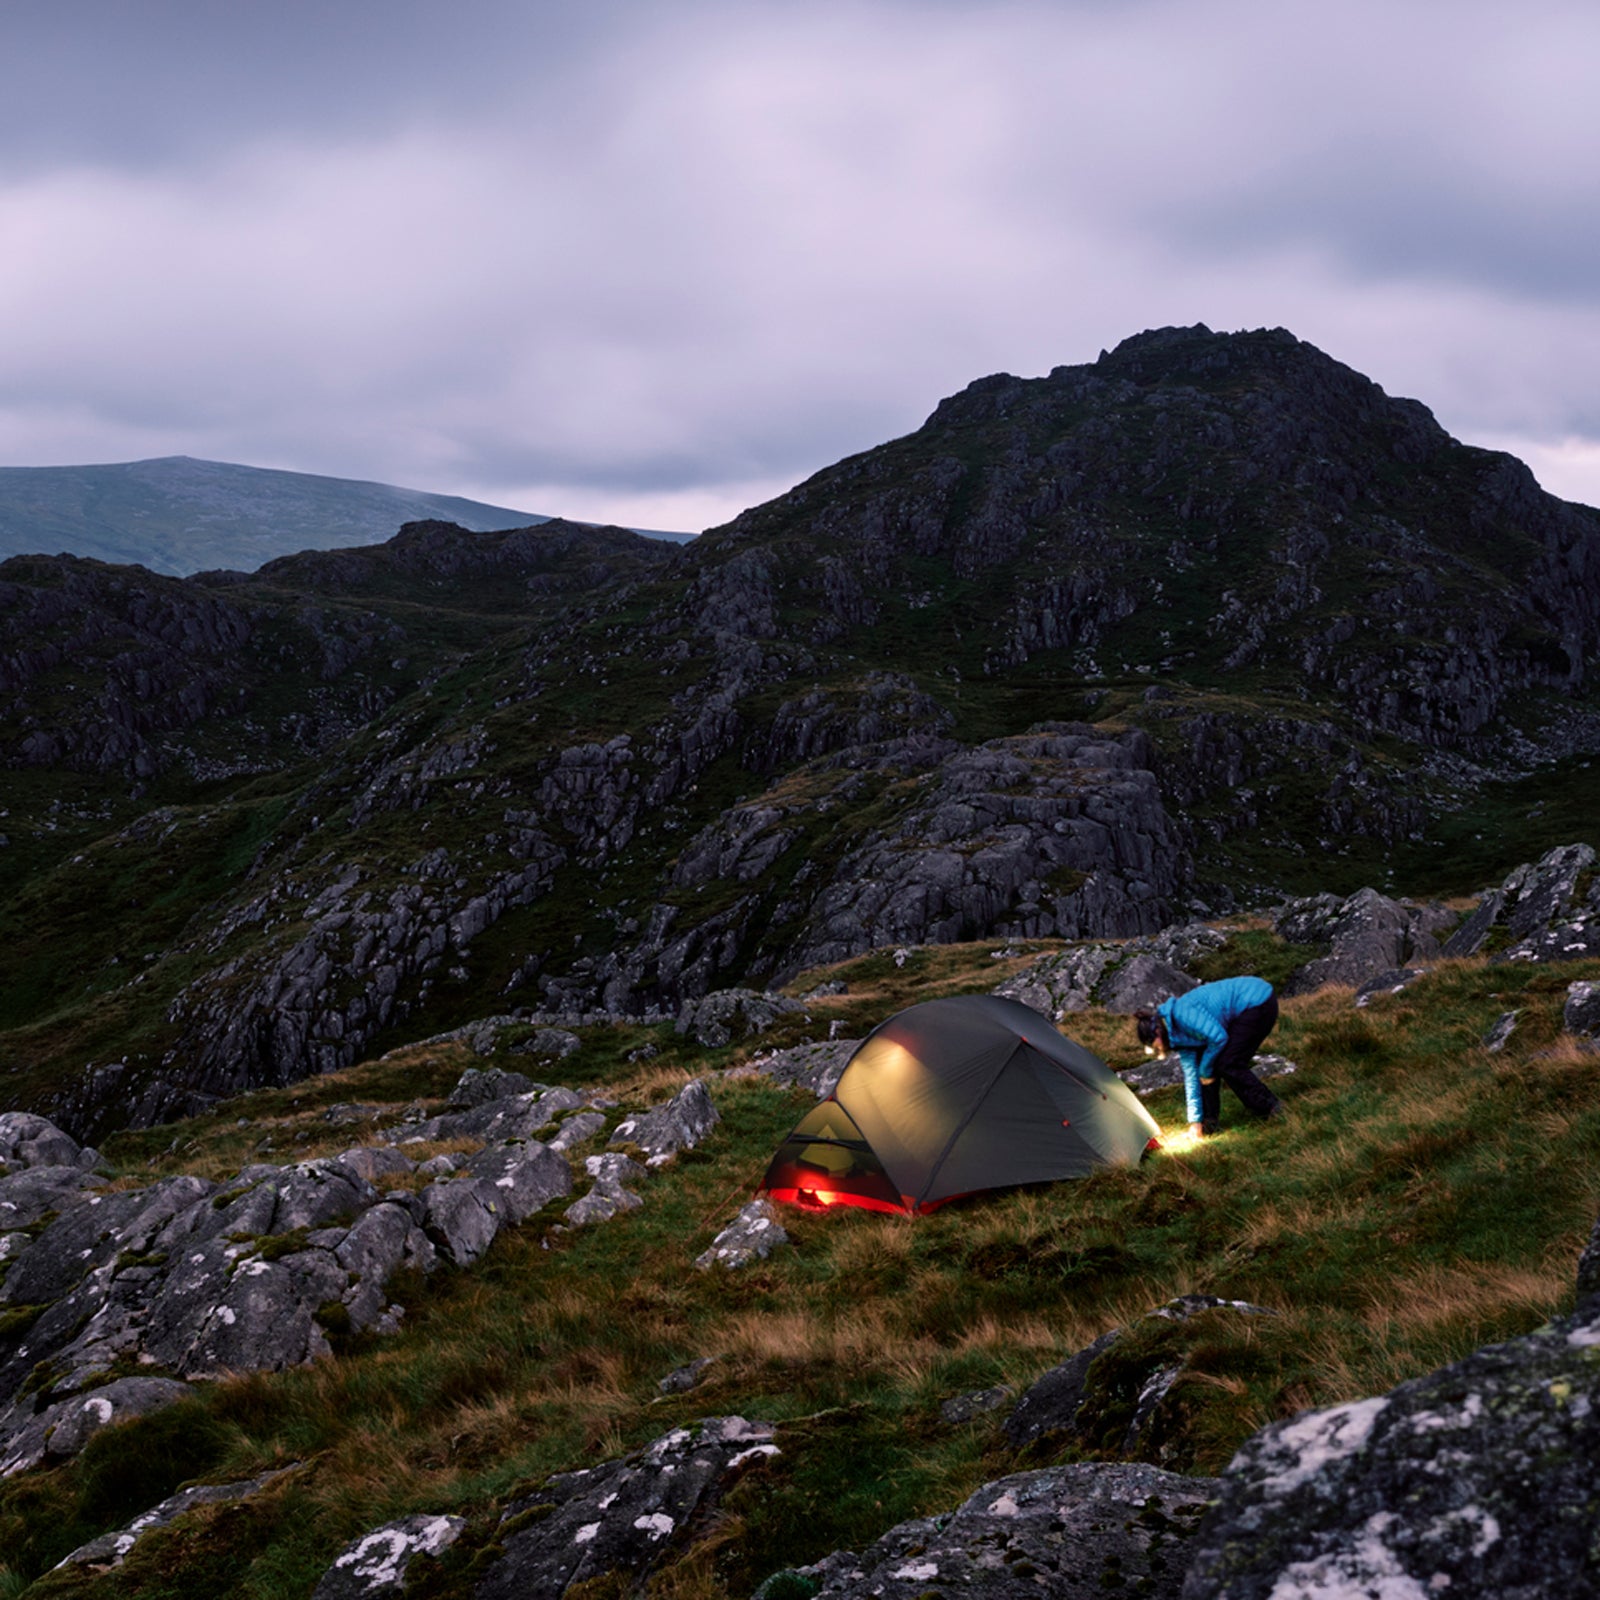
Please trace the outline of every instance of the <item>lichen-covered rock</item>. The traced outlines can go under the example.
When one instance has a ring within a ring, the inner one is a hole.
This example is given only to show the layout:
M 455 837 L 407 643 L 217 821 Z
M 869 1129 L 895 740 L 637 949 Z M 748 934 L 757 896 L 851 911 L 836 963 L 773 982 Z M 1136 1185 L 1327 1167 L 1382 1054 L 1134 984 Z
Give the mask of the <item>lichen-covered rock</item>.
M 632 1144 L 646 1152 L 646 1164 L 652 1168 L 664 1165 L 680 1150 L 693 1148 L 721 1119 L 702 1080 L 689 1081 L 667 1104 L 627 1118 L 618 1124 L 610 1140 L 611 1145 Z
M 1379 972 L 1364 980 L 1357 989 L 1354 1003 L 1359 1008 L 1365 1008 L 1374 1000 L 1400 993 L 1425 975 L 1425 968 L 1408 967 Z
M 775 1208 L 766 1199 L 758 1197 L 745 1205 L 734 1220 L 718 1234 L 706 1251 L 696 1258 L 695 1266 L 703 1271 L 719 1266 L 729 1270 L 734 1270 L 766 1257 L 776 1248 L 791 1241 L 779 1221 Z
M 1078 1432 L 1086 1401 L 1091 1399 L 1091 1371 L 1096 1361 L 1122 1339 L 1129 1330 L 1119 1326 L 1104 1333 L 1090 1345 L 1044 1373 L 1027 1389 L 1001 1428 L 1012 1444 L 1020 1448 L 1052 1434 Z M 1137 1445 L 1158 1404 L 1181 1373 L 1181 1365 L 1160 1364 L 1145 1375 L 1122 1448 L 1130 1453 Z M 1180 1295 L 1147 1313 L 1144 1317 L 1183 1322 L 1204 1313 L 1227 1311 L 1251 1316 L 1276 1315 L 1271 1310 L 1245 1302 L 1206 1295 Z
M 643 1204 L 641 1197 L 626 1186 L 647 1179 L 648 1170 L 628 1156 L 616 1151 L 587 1157 L 584 1164 L 591 1181 L 590 1190 L 565 1211 L 565 1221 L 572 1226 L 583 1226 L 607 1220 L 624 1211 L 636 1209 Z
M 489 1102 L 542 1091 L 543 1086 L 522 1074 L 498 1068 L 481 1069 L 469 1067 L 451 1091 L 447 1105 L 453 1111 L 468 1110 Z
M 1443 921 L 1437 908 L 1415 906 L 1389 898 L 1367 887 L 1343 900 L 1327 894 L 1289 902 L 1279 912 L 1274 929 L 1287 943 L 1331 945 L 1329 953 L 1304 965 L 1282 989 L 1286 995 L 1308 994 L 1328 983 L 1358 988 L 1379 974 L 1405 968 L 1409 963 L 1436 960 L 1441 952 L 1435 934 Z
M 1517 866 L 1500 887 L 1486 893 L 1475 911 L 1447 941 L 1443 951 L 1448 956 L 1469 955 L 1481 948 L 1497 925 L 1505 929 L 1506 945 L 1491 959 L 1541 962 L 1586 959 L 1600 954 L 1600 878 L 1593 875 L 1598 855 L 1589 844 L 1578 843 L 1554 848 L 1538 861 Z
M 715 1417 L 671 1432 L 630 1456 L 594 1468 L 551 1477 L 530 1497 L 507 1508 L 508 1523 L 535 1511 L 538 1518 L 506 1537 L 504 1555 L 489 1568 L 474 1592 L 475 1600 L 558 1600 L 571 1586 L 619 1573 L 632 1589 L 698 1532 L 740 1470 L 778 1453 L 772 1426 L 738 1417 Z
M 1595 1537 L 1600 1478 L 1600 1301 L 1591 1301 L 1525 1338 L 1490 1346 L 1383 1396 L 1312 1412 L 1270 1426 L 1243 1445 L 1224 1476 L 1218 1505 L 1197 1539 L 1183 1600 L 1310 1600 L 1314 1597 L 1379 1595 L 1414 1600 L 1449 1593 L 1555 1600 L 1595 1593 Z
M 706 1048 L 715 1048 L 768 1030 L 783 1017 L 803 1013 L 804 1007 L 800 1002 L 778 994 L 741 989 L 715 991 L 685 1003 L 680 1012 L 675 1030 L 680 1035 L 687 1034 Z
M 1577 981 L 1569 986 L 1563 1010 L 1562 1024 L 1566 1032 L 1600 1040 L 1600 981 Z
M 312 1600 L 359 1600 L 403 1593 L 417 1557 L 435 1557 L 455 1543 L 467 1526 L 465 1517 L 422 1514 L 401 1518 L 370 1531 L 350 1543 L 335 1559 L 313 1590 Z
M 122 1529 L 103 1535 L 77 1548 L 57 1564 L 56 1571 L 74 1568 L 95 1572 L 120 1567 L 143 1535 L 158 1528 L 168 1526 L 189 1511 L 200 1507 L 236 1502 L 262 1492 L 277 1480 L 298 1469 L 296 1463 L 245 1481 L 219 1485 L 197 1485 L 180 1491 L 134 1519 Z
M 817 1579 L 816 1600 L 921 1600 L 929 1594 L 967 1595 L 979 1600 L 1102 1600 L 1109 1593 L 1173 1596 L 1183 1578 L 1193 1533 L 1217 1488 L 1217 1480 L 1182 1476 L 1140 1463 L 1087 1463 L 1015 1474 L 985 1485 L 949 1517 L 919 1519 L 891 1530 L 858 1556 L 838 1555 L 799 1572 Z
M 0 1453 L 0 1478 L 30 1469 L 49 1459 L 63 1460 L 77 1455 L 92 1435 L 109 1425 L 159 1410 L 191 1396 L 195 1392 L 185 1383 L 157 1377 L 128 1377 L 64 1398 L 27 1418 L 15 1408 L 2 1420 L 11 1424 Z
M 729 1076 L 757 1074 L 771 1078 L 775 1083 L 800 1088 L 820 1099 L 832 1093 L 851 1057 L 862 1042 L 858 1039 L 840 1039 L 796 1046 L 755 1056 L 742 1066 L 729 1069 Z

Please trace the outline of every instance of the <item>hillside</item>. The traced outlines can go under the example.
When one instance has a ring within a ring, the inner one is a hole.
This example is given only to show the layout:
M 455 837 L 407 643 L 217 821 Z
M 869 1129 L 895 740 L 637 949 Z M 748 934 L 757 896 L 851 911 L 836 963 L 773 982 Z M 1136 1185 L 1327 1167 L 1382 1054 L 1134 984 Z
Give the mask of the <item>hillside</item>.
M 254 574 L 171 580 L 59 559 L 7 563 L 4 746 L 0 1015 L 9 1096 L 94 1137 L 120 1119 L 159 1120 L 261 1082 L 283 1083 L 481 1012 L 483 999 L 550 1015 L 665 1015 L 709 989 L 773 981 L 880 946 L 983 938 L 1125 936 L 1294 891 L 1404 882 L 1425 893 L 1468 893 L 1544 848 L 1590 831 L 1600 513 L 1543 495 L 1515 460 L 1455 444 L 1428 416 L 1282 331 L 1228 336 L 1191 328 L 1137 336 L 1096 362 L 1033 380 L 986 378 L 938 407 L 922 430 L 838 465 L 687 547 L 562 525 L 487 537 L 430 524 L 377 548 L 285 558 Z
M 35 1597 L 376 1595 L 409 1561 L 412 1592 L 449 1600 L 540 1592 L 725 1596 L 857 1596 L 912 1566 L 934 1547 L 949 1579 L 972 1563 L 987 1595 L 1029 1595 L 1041 1569 L 1075 1597 L 1111 1573 L 1174 1600 L 1191 1558 L 1228 1565 L 1205 1503 L 1255 1481 L 1229 1461 L 1267 1425 L 1324 1427 L 1422 1386 L 1390 1467 L 1425 1504 L 1434 1432 L 1450 1429 L 1450 1497 L 1508 1532 L 1479 1550 L 1425 1516 L 1391 1516 L 1379 1540 L 1335 1477 L 1340 1451 L 1312 1450 L 1298 1481 L 1268 1451 L 1262 1482 L 1327 1481 L 1332 1512 L 1291 1502 L 1240 1548 L 1284 1562 L 1322 1548 L 1464 1583 L 1533 1571 L 1526 1595 L 1585 1594 L 1585 1533 L 1558 1510 L 1593 1495 L 1592 1359 L 1547 1355 L 1532 1330 L 1572 1328 L 1573 1277 L 1599 1205 L 1600 1084 L 1569 996 L 1600 964 L 1451 960 L 1359 1009 L 1348 986 L 1288 1000 L 1273 1046 L 1287 1123 L 1229 1125 L 1221 1137 L 1078 1182 L 976 1196 L 919 1219 L 784 1207 L 742 1266 L 711 1259 L 778 1142 L 866 1027 L 894 1008 L 943 993 L 1038 984 L 1073 950 L 976 945 L 887 953 L 804 975 L 813 997 L 719 1045 L 669 1025 L 591 1023 L 559 1034 L 500 1017 L 293 1088 L 254 1093 L 183 1126 L 114 1136 L 97 1159 L 111 1182 L 86 1197 L 88 1155 L 38 1128 L 0 1199 L 61 1207 L 0 1254 L 0 1394 L 23 1396 L 0 1414 L 0 1592 Z M 1240 918 L 1192 948 L 1198 976 L 1249 965 L 1281 974 L 1300 958 L 1279 936 Z M 1121 1068 L 1143 1062 L 1128 1019 L 1093 1004 L 1071 1016 L 1069 1030 Z M 1046 1522 L 949 1515 L 987 1483 L 972 1507 L 1041 1496 Z M 1149 1097 L 1163 1125 L 1182 1121 L 1180 1091 Z M 88 1435 L 70 1419 L 98 1405 L 119 1424 Z M 1520 905 L 1554 904 L 1552 862 Z M 501 1221 L 478 1228 L 478 1193 L 499 1195 Z M 1114 1504 L 1078 1527 L 1103 1474 Z M 701 1107 L 647 1127 L 646 1106 Z M 1254 1594 L 1247 1579 L 1196 1593 Z
M 474 530 L 522 527 L 549 519 L 470 500 L 370 482 L 176 457 L 127 463 L 60 467 L 0 467 L 0 560 L 12 555 L 65 553 L 105 562 L 142 565 L 158 573 L 181 576 L 205 569 L 253 570 L 268 560 L 302 551 L 364 544 L 383 537 L 407 520 L 448 520 Z

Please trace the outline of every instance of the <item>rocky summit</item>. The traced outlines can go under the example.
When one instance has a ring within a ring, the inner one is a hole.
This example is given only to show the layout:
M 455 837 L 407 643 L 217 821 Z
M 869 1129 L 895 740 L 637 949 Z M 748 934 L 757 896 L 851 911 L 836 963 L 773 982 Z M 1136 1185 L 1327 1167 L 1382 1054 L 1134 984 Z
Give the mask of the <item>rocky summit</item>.
M 384 542 L 178 578 L 74 555 L 17 555 L 0 570 L 0 1594 L 706 1596 L 713 1600 L 1135 1592 L 1161 1596 L 1584 1595 L 1595 1588 L 1596 1129 L 1600 1129 L 1600 878 L 1591 774 L 1600 748 L 1600 512 L 1545 495 L 1518 461 L 1453 441 L 1431 416 L 1280 329 L 1221 335 L 1199 327 L 1140 333 L 1090 364 L 975 381 L 910 434 L 850 458 L 687 545 L 559 521 L 483 534 L 424 519 Z M 1285 1011 L 1259 1066 L 1288 1112 L 1075 1184 L 985 1196 L 909 1221 L 776 1206 L 755 1191 L 771 1151 L 891 1009 L 951 992 L 995 992 L 1029 1004 L 1107 1059 L 1168 1126 L 1183 1121 L 1175 1062 L 1134 1053 L 1132 1012 L 1241 969 L 1269 975 Z

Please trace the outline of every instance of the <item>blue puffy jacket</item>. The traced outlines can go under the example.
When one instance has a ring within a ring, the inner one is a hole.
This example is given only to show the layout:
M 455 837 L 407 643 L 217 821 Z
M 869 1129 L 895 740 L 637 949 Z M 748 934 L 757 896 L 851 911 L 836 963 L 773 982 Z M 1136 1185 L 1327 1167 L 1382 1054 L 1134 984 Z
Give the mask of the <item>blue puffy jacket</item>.
M 1209 1067 L 1227 1040 L 1229 1024 L 1242 1012 L 1266 1001 L 1274 993 L 1270 984 L 1257 976 L 1240 976 L 1205 984 L 1183 995 L 1162 1003 L 1157 1009 L 1168 1042 L 1179 1057 L 1183 1073 L 1188 1121 L 1192 1124 L 1202 1121 L 1200 1079 L 1214 1076 Z

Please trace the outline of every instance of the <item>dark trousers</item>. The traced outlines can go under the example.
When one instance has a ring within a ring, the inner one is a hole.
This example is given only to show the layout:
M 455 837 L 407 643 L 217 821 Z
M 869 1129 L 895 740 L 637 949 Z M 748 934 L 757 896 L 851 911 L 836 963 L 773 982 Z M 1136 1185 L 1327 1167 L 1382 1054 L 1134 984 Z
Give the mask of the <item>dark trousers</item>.
M 1225 1081 L 1251 1114 L 1259 1118 L 1269 1116 L 1279 1103 L 1278 1099 L 1249 1068 L 1256 1052 L 1276 1023 L 1279 1009 L 1276 997 L 1271 995 L 1265 1002 L 1240 1012 L 1229 1024 L 1227 1040 L 1211 1065 L 1212 1081 L 1200 1083 L 1203 1125 L 1212 1126 L 1220 1122 L 1220 1087 Z

